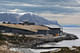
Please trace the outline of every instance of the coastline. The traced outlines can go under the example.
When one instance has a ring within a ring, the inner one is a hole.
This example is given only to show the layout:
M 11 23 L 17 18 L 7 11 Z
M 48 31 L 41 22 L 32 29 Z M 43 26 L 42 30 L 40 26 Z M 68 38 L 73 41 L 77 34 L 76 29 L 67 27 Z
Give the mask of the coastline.
M 16 40 L 19 42 L 14 42 L 15 40 L 9 41 L 9 42 L 13 44 L 8 46 L 12 47 L 16 47 L 17 49 L 17 47 L 24 48 L 33 48 L 31 49 L 36 48 L 37 48 L 38 45 L 41 45 L 47 43 L 53 42 L 57 43 L 65 40 L 75 40 L 79 38 L 76 36 L 76 35 L 68 33 L 63 32 L 63 35 L 61 36 L 56 37 L 50 36 L 52 37 L 44 36 L 35 36 L 31 37 L 33 36 L 26 37 L 25 36 L 24 41 L 23 38 L 21 37 L 17 39 L 19 40 Z M 20 39 L 21 38 L 22 38 L 21 41 L 22 39 L 23 41 L 22 43 L 20 40 Z M 12 42 L 12 41 L 13 41 L 13 42 Z
M 10 42 L 10 43 L 7 41 L 8 43 L 5 44 L 8 45 L 10 50 L 11 48 L 26 48 L 27 49 L 27 48 L 31 48 L 31 49 L 37 49 L 41 47 L 37 47 L 38 45 L 45 44 L 45 43 L 56 42 L 57 43 L 57 42 L 64 41 L 64 40 L 75 40 L 79 38 L 76 35 L 73 34 L 70 34 L 70 33 L 65 33 L 64 31 L 62 36 L 58 36 L 58 37 L 49 37 L 49 38 L 42 38 L 40 37 L 41 38 L 27 37 L 24 39 L 25 41 L 28 40 L 28 42 L 25 43 L 24 41 L 25 44 L 19 44 L 20 41 L 18 40 L 17 41 L 19 41 L 19 42 L 16 42 L 17 44 L 14 45 L 13 43 Z M 10 37 L 7 37 L 7 38 L 10 38 Z M 37 40 L 36 42 L 35 40 Z M 12 44 L 11 46 L 10 44 Z M 21 39 L 22 40 L 23 38 Z M 13 41 L 14 42 L 15 40 Z M 29 38 L 27 39 L 27 38 Z M 26 44 L 26 43 L 28 43 Z M 43 49 L 43 48 L 42 49 Z M 46 49 L 46 48 L 45 48 Z M 49 49 L 49 48 L 48 48 Z M 15 51 L 14 52 L 15 52 Z
M 54 43 L 60 42 L 66 40 L 75 40 L 79 38 L 76 36 L 76 35 L 64 32 L 63 31 L 63 35 L 58 37 L 47 39 L 49 40 L 44 40 L 44 41 L 36 44 L 34 45 L 39 45 L 52 42 L 56 42 Z M 36 48 L 38 47 L 33 47 Z

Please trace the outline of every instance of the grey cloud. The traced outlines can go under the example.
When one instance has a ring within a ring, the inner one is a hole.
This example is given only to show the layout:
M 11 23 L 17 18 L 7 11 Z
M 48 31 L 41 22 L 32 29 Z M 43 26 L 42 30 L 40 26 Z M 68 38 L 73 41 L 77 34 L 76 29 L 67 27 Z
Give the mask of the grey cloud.
M 0 2 L 0 6 L 4 6 L 2 7 L 0 7 L 1 8 L 15 9 L 18 8 L 16 9 L 21 9 L 25 11 L 27 11 L 27 10 L 31 12 L 39 12 L 37 13 L 49 11 L 52 13 L 62 13 L 66 14 L 73 13 L 79 13 L 80 12 L 79 8 L 80 10 L 79 6 L 80 8 L 80 2 L 79 4 L 77 0 L 23 0 L 25 2 L 19 2 L 22 1 L 22 0 L 16 0 L 18 1 L 14 0 L 14 1 L 9 0 L 7 1 L 2 1 Z M 17 2 L 14 2 L 15 1 Z

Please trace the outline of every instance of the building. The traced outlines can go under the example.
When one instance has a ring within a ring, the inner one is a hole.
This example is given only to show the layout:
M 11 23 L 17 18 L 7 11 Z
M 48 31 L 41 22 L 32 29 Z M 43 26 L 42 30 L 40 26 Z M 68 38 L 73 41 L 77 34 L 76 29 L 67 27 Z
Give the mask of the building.
M 62 27 L 59 25 L 44 25 L 46 26 L 50 29 L 48 33 L 51 34 L 58 36 L 58 35 L 62 35 Z
M 28 25 L 14 24 L 0 24 L 0 32 L 4 33 L 8 33 L 21 34 L 27 35 L 40 34 L 46 35 L 49 34 L 55 35 L 59 35 L 61 31 L 60 27 L 56 26 L 50 27 L 52 26 L 45 25 L 47 26 L 34 25 Z
M 43 30 L 41 31 L 46 30 L 44 31 L 49 30 L 48 27 L 35 25 L 26 25 L 14 24 L 0 24 L 0 32 L 6 33 L 10 33 L 21 34 L 38 34 L 39 31 L 37 30 Z

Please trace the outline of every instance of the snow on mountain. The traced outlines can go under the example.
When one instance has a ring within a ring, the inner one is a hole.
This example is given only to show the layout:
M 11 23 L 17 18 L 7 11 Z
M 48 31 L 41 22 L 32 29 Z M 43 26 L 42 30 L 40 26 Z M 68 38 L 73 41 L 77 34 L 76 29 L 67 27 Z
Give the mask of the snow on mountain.
M 54 25 L 52 24 L 58 25 L 57 21 L 51 21 L 44 18 L 40 16 L 34 14 L 26 13 L 28 14 L 24 14 L 24 15 L 20 17 L 20 21 L 22 21 L 27 20 L 27 21 L 35 23 L 37 25 L 52 25 L 50 24 Z
M 35 23 L 37 25 L 55 25 L 53 24 L 58 25 L 60 25 L 56 22 L 58 21 L 51 21 L 44 18 L 40 16 L 30 13 L 21 14 L 15 13 L 0 13 L 0 21 L 8 21 L 13 23 L 17 23 L 18 21 L 21 22 L 26 20 L 30 22 Z

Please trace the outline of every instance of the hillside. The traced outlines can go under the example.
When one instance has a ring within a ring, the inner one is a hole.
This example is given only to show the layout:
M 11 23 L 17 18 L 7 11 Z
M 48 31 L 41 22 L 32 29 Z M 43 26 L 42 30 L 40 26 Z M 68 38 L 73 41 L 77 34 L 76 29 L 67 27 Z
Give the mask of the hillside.
M 30 21 L 28 22 L 35 23 L 37 25 L 51 25 L 55 24 L 56 25 L 60 25 L 56 22 L 58 21 L 52 21 L 48 20 L 43 17 L 33 14 L 29 13 L 26 13 L 22 15 L 17 13 L 16 14 L 12 13 L 0 13 L 0 21 L 8 21 L 14 23 L 25 21 Z M 17 20 L 17 18 L 18 18 L 18 19 Z

